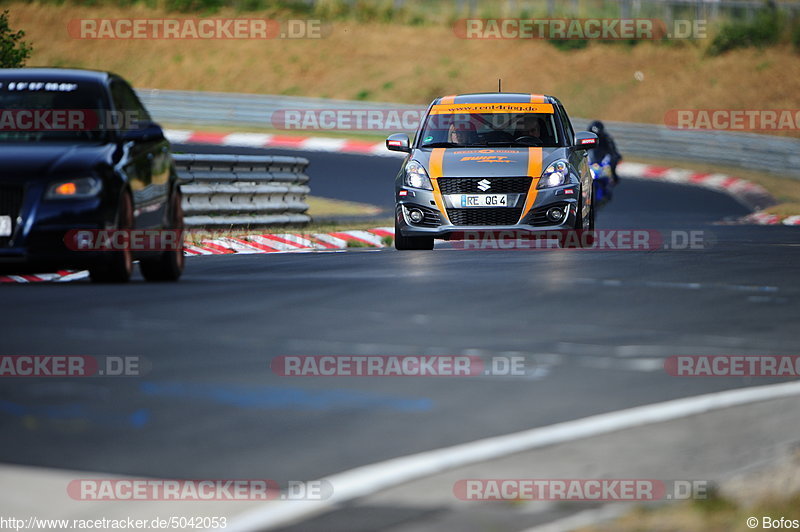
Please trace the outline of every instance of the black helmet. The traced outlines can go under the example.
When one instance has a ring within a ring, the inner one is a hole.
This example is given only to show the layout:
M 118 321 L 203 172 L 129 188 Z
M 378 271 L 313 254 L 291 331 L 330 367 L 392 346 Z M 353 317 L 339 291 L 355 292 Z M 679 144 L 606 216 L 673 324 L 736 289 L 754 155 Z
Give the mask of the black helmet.
M 594 120 L 589 126 L 588 130 L 593 133 L 597 135 L 600 135 L 604 130 L 604 126 L 602 122 L 598 120 Z

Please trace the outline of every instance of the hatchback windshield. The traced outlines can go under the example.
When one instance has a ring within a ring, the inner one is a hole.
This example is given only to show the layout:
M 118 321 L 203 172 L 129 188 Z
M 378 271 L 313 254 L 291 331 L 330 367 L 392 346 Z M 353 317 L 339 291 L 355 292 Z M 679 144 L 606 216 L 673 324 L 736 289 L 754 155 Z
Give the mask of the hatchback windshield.
M 561 145 L 561 140 L 553 112 L 530 112 L 553 107 L 548 104 L 540 105 L 521 106 L 522 111 L 503 112 L 509 104 L 480 104 L 478 105 L 461 106 L 468 112 L 460 112 L 459 106 L 435 105 L 427 118 L 422 133 L 421 147 L 445 147 L 528 146 L 556 147 Z M 500 109 L 491 109 L 487 112 L 472 112 L 472 108 L 477 109 L 496 106 Z

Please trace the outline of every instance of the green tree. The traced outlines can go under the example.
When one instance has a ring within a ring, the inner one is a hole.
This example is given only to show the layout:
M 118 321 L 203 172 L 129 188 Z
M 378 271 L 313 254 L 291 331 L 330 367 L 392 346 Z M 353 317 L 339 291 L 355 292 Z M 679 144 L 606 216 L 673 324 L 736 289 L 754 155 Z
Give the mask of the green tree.
M 26 33 L 21 30 L 15 32 L 10 28 L 8 18 L 9 10 L 4 10 L 0 16 L 0 68 L 12 68 L 23 67 L 26 60 L 30 57 L 33 47 L 22 40 Z

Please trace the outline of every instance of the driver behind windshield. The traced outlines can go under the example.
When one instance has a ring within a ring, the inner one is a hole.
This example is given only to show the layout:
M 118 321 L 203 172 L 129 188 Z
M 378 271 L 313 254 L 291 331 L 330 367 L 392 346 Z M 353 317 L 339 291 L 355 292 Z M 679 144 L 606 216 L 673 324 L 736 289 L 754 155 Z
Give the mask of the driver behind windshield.
M 449 124 L 447 136 L 447 141 L 455 144 L 464 145 L 472 145 L 476 143 L 478 139 L 477 132 L 475 125 L 467 121 L 459 121 Z
M 537 141 L 541 142 L 542 133 L 544 130 L 544 125 L 541 118 L 531 115 L 525 115 L 522 120 L 516 133 L 517 140 L 524 137 L 531 137 Z

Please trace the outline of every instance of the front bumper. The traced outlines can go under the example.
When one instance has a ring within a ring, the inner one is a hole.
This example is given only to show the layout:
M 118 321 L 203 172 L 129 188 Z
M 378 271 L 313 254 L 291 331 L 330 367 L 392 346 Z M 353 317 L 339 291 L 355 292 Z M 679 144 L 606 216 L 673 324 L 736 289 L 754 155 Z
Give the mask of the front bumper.
M 515 220 L 510 223 L 453 223 L 448 213 L 453 214 L 451 202 L 445 203 L 444 214 L 439 207 L 433 191 L 422 190 L 405 187 L 397 190 L 395 215 L 398 228 L 403 236 L 410 237 L 421 236 L 447 240 L 454 239 L 462 239 L 464 233 L 503 231 L 513 231 L 534 233 L 570 229 L 575 228 L 580 194 L 580 186 L 574 184 L 548 189 L 541 189 L 529 211 L 525 214 L 521 205 L 516 205 L 509 207 L 477 207 L 469 209 L 470 213 L 478 213 L 482 209 L 494 209 L 498 216 L 480 216 L 474 217 L 479 221 L 483 218 L 489 220 L 493 219 L 508 222 L 510 217 Z M 552 223 L 543 218 L 543 213 L 552 206 L 562 207 L 568 213 L 560 223 Z M 415 208 L 423 212 L 425 218 L 416 223 L 409 219 L 409 210 Z M 456 209 L 461 212 L 466 209 Z
M 19 273 L 49 271 L 60 269 L 84 269 L 110 260 L 110 253 L 103 251 L 75 251 L 68 248 L 65 242 L 65 237 L 69 231 L 105 229 L 113 225 L 113 215 L 100 198 L 93 198 L 80 200 L 42 201 L 29 189 L 14 226 L 12 235 L 0 242 L 0 273 Z

